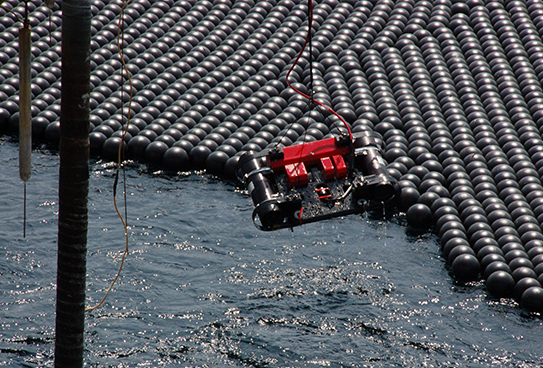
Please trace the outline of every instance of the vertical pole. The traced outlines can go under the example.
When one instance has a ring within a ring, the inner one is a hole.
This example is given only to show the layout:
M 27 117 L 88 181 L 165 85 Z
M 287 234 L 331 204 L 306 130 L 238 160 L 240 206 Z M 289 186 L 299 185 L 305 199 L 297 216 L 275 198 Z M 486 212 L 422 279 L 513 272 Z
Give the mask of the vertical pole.
M 20 177 L 24 182 L 24 196 L 23 231 L 23 237 L 26 237 L 26 185 L 31 176 L 31 158 L 32 146 L 31 123 L 31 33 L 26 14 L 23 26 L 19 30 L 19 67 L 20 81 L 19 104 L 19 169 Z
M 31 173 L 31 152 L 32 148 L 31 135 L 31 55 L 31 31 L 26 18 L 23 25 L 19 30 L 19 68 L 20 80 L 19 103 L 19 109 L 20 113 L 19 120 L 19 144 L 20 148 L 19 153 L 19 166 L 20 178 L 25 182 L 30 179 Z
M 59 212 L 56 326 L 55 353 L 55 367 L 83 367 L 85 307 L 87 222 L 88 218 L 87 200 L 89 183 L 89 121 L 90 107 L 89 103 L 90 83 L 90 27 L 91 15 L 90 0 L 62 0 L 62 77 L 61 100 L 60 136 Z

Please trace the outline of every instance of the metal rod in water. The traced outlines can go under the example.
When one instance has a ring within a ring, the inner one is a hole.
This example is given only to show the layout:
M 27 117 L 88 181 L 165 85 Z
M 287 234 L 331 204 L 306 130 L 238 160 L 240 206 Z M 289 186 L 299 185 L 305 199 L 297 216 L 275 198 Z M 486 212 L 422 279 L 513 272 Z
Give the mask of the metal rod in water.
M 24 181 L 24 191 L 23 210 L 23 238 L 27 237 L 26 236 L 26 207 L 27 189 L 27 183 L 28 182 Z
M 26 237 L 26 182 L 30 179 L 31 173 L 31 157 L 32 145 L 31 122 L 31 31 L 28 24 L 24 24 L 19 30 L 19 54 L 20 58 L 19 63 L 20 84 L 19 109 L 19 169 L 20 177 L 24 182 L 24 204 L 23 237 Z

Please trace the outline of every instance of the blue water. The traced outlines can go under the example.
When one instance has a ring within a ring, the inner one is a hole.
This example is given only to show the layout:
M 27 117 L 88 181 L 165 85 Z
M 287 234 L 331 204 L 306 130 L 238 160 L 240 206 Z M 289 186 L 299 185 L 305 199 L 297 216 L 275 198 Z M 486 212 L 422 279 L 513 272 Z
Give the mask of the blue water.
M 86 320 L 85 362 L 87 367 L 489 367 L 539 367 L 543 365 L 541 317 L 525 313 L 514 300 L 490 298 L 482 282 L 465 285 L 455 283 L 441 254 L 436 235 L 411 231 L 400 214 L 390 219 L 364 216 L 351 216 L 270 233 L 256 231 L 251 222 L 252 205 L 247 195 L 237 185 L 200 173 L 172 175 L 133 163 L 127 170 L 128 214 L 130 253 L 119 281 L 103 307 L 89 313 Z M 27 236 L 23 239 L 23 186 L 18 176 L 17 145 L 8 138 L 0 138 L 0 210 L 0 365 L 12 367 L 49 367 L 53 365 L 55 308 L 58 154 L 43 149 L 33 154 L 33 174 L 28 184 Z M 89 196 L 88 275 L 87 296 L 89 305 L 99 300 L 115 275 L 124 245 L 123 230 L 112 204 L 113 167 L 109 164 L 93 161 Z

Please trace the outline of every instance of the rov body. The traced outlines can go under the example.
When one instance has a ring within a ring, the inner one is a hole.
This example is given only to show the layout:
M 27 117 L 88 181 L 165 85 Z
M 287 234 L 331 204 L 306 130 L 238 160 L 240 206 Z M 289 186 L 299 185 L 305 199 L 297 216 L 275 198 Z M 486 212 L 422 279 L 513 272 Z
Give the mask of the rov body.
M 265 231 L 297 226 L 302 224 L 375 209 L 394 201 L 398 190 L 396 180 L 388 174 L 385 161 L 382 157 L 382 140 L 372 132 L 363 131 L 352 134 L 352 138 L 347 136 L 335 137 L 287 147 L 278 147 L 257 153 L 250 151 L 243 154 L 239 160 L 237 174 L 239 180 L 246 185 L 254 204 L 253 221 L 256 227 Z

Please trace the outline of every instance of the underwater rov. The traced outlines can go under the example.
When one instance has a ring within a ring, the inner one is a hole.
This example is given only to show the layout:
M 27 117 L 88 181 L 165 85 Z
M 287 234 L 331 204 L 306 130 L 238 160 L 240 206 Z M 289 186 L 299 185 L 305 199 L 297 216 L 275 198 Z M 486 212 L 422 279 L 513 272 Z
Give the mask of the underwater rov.
M 383 202 L 390 202 L 395 199 L 397 191 L 397 182 L 387 172 L 386 163 L 382 157 L 382 141 L 370 131 L 352 133 L 352 137 L 333 137 L 317 141 L 258 152 L 248 151 L 240 157 L 237 174 L 240 181 L 246 185 L 255 206 L 253 213 L 253 222 L 257 228 L 267 231 L 294 226 L 383 207 Z

